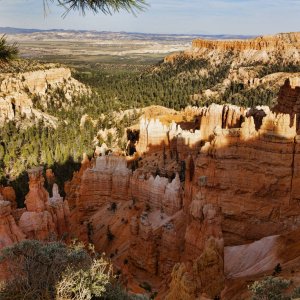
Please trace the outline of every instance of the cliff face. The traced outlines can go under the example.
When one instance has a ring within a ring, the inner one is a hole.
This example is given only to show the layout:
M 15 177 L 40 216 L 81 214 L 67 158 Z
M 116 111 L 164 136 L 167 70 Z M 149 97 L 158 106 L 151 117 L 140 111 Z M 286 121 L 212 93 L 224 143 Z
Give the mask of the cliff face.
M 255 62 L 259 62 L 263 63 L 276 61 L 279 58 L 286 62 L 292 62 L 296 63 L 300 58 L 300 32 L 281 34 L 271 36 L 264 36 L 247 40 L 233 40 L 229 41 L 217 40 L 204 40 L 200 39 L 192 41 L 192 48 L 189 50 L 180 54 L 176 53 L 166 57 L 164 61 L 173 63 L 181 54 L 185 59 L 194 58 L 204 58 L 209 60 L 215 65 L 227 59 L 227 62 L 233 62 L 234 66 L 240 65 L 240 66 Z
M 61 67 L 53 67 L 49 64 L 49 68 L 21 73 L 4 73 L 0 75 L 0 125 L 9 120 L 20 120 L 21 118 L 26 119 L 33 117 L 38 119 L 42 119 L 51 126 L 55 126 L 57 119 L 37 109 L 37 102 L 40 107 L 47 108 L 50 99 L 57 98 L 57 92 L 63 93 L 65 98 L 67 101 L 62 105 L 68 105 L 68 101 L 71 101 L 74 96 L 84 93 L 88 93 L 87 88 L 76 80 L 72 78 L 70 69 Z
M 136 277 L 147 281 L 147 277 L 159 278 L 160 276 L 169 275 L 175 263 L 179 262 L 183 246 L 185 222 L 186 217 L 182 210 L 183 203 L 182 198 L 182 186 L 178 175 L 172 180 L 162 177 L 144 173 L 139 170 L 133 172 L 127 168 L 126 158 L 111 156 L 98 157 L 91 169 L 87 169 L 83 172 L 80 187 L 75 196 L 75 205 L 71 205 L 71 231 L 82 239 L 93 243 L 98 251 L 104 251 L 113 259 L 116 266 L 125 272 L 129 286 L 135 291 Z M 67 198 L 74 204 L 74 194 L 67 194 Z M 69 183 L 69 187 L 76 185 L 76 176 L 74 182 Z M 125 267 L 124 261 L 128 261 Z
M 291 50 L 300 49 L 300 35 L 299 31 L 294 33 L 290 33 L 280 34 L 272 36 L 264 36 L 255 38 L 251 40 L 243 40 L 221 41 L 217 41 L 203 40 L 199 39 L 193 41 L 192 46 L 194 48 L 204 48 L 212 50 L 217 50 L 226 51 L 231 50 L 235 51 L 254 50 L 264 50 L 268 51 L 273 50 Z

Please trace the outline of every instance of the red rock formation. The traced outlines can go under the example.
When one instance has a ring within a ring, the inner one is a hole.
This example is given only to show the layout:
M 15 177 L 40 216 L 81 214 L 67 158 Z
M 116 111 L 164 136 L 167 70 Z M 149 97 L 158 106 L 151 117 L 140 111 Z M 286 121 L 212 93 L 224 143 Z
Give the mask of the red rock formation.
M 283 209 L 290 201 L 290 191 L 293 173 L 292 164 L 294 157 L 294 139 L 296 135 L 295 126 L 290 128 L 290 117 L 286 115 L 276 115 L 271 114 L 264 118 L 261 128 L 257 131 L 252 117 L 246 119 L 242 126 L 241 130 L 219 130 L 210 144 L 203 148 L 202 155 L 196 160 L 196 167 L 195 178 L 205 178 L 205 184 L 199 183 L 199 187 L 202 191 L 202 197 L 207 201 L 221 206 L 225 219 L 223 225 L 224 238 L 226 244 L 242 243 L 280 232 L 283 228 L 283 223 L 292 226 L 294 222 L 293 218 L 288 218 Z
M 13 210 L 17 208 L 16 195 L 16 194 L 13 188 L 9 186 L 5 187 L 1 187 L 0 185 L 0 195 L 1 193 L 4 199 L 4 200 L 9 201 Z
M 68 204 L 63 202 L 63 200 L 59 195 L 57 185 L 53 185 L 53 197 L 49 199 L 49 195 L 44 186 L 43 167 L 38 167 L 28 171 L 29 177 L 29 193 L 25 196 L 26 211 L 21 214 L 19 221 L 19 225 L 22 231 L 26 234 L 28 238 L 33 238 L 41 240 L 45 240 L 53 235 L 57 235 L 60 237 L 69 231 L 68 228 L 68 222 L 69 215 Z
M 2 199 L 0 199 L 0 249 L 1 249 L 14 243 L 22 240 L 26 237 L 24 233 L 23 233 L 17 225 L 12 215 L 12 211 L 10 202 Z
M 30 191 L 26 196 L 26 209 L 16 209 L 12 210 L 12 203 L 15 204 L 15 195 L 12 188 L 2 188 L 0 195 L 0 250 L 4 247 L 9 246 L 26 238 L 33 239 L 45 240 L 49 238 L 53 235 L 60 238 L 69 233 L 69 214 L 68 203 L 63 201 L 58 192 L 58 188 L 55 183 L 53 187 L 53 197 L 49 199 L 49 196 L 43 185 L 44 181 L 44 178 L 42 174 L 43 168 L 35 168 L 28 171 L 30 181 L 29 186 Z M 0 280 L 5 279 L 5 266 L 1 265 L 0 268 Z M 11 201 L 4 201 L 2 194 L 11 199 Z
M 151 275 L 155 278 L 170 274 L 174 265 L 182 259 L 190 261 L 196 266 L 208 263 L 213 259 L 215 265 L 212 270 L 222 269 L 223 264 L 222 260 L 215 261 L 212 257 L 222 258 L 222 242 L 217 242 L 219 248 L 215 250 L 209 250 L 214 246 L 206 246 L 205 235 L 201 241 L 194 238 L 197 231 L 209 234 L 214 234 L 216 241 L 221 240 L 219 224 L 212 221 L 215 217 L 214 208 L 207 205 L 203 208 L 196 209 L 196 202 L 192 205 L 190 215 L 185 215 L 182 211 L 182 198 L 181 185 L 178 174 L 170 183 L 167 178 L 148 176 L 139 172 L 130 172 L 126 167 L 126 161 L 123 157 L 106 156 L 97 158 L 95 167 L 86 169 L 82 174 L 81 184 L 76 199 L 76 206 L 71 210 L 72 218 L 72 231 L 76 232 L 81 239 L 87 241 L 93 241 L 99 251 L 111 252 L 118 248 L 118 255 L 113 259 L 120 265 L 120 256 L 128 258 L 130 275 L 143 271 L 144 276 Z M 116 222 L 119 210 L 127 208 L 134 210 L 128 215 L 124 212 L 122 216 L 122 221 L 118 226 Z M 100 218 L 95 216 L 105 215 L 105 210 L 111 210 L 110 203 L 115 203 L 117 212 L 111 213 L 113 215 Z M 110 243 L 102 239 L 107 233 L 107 229 L 114 238 Z M 203 291 L 211 291 L 210 287 L 205 288 L 203 283 L 196 282 L 197 290 L 200 285 Z M 221 287 L 223 283 L 222 279 L 222 271 L 216 280 Z M 216 294 L 220 292 L 216 282 L 212 289 Z M 199 209 L 206 220 L 202 223 L 201 218 L 197 213 Z M 204 254 L 204 250 L 208 251 L 210 259 Z M 118 182 L 118 193 L 114 182 Z M 97 240 L 96 236 L 100 237 L 100 231 L 103 237 Z M 203 254 L 203 256 L 198 262 L 197 258 Z M 124 228 L 121 234 L 120 227 Z M 215 256 L 210 253 L 219 253 Z M 202 274 L 207 275 L 203 269 Z M 130 224 L 130 232 L 127 228 Z M 119 251 L 125 248 L 124 252 Z
M 279 34 L 272 36 L 257 37 L 253 39 L 239 40 L 194 40 L 191 49 L 186 51 L 172 54 L 165 58 L 165 63 L 178 64 L 183 61 L 200 60 L 207 62 L 207 65 L 198 70 L 202 76 L 214 69 L 218 70 L 228 64 L 228 73 L 221 84 L 220 82 L 211 89 L 199 91 L 201 93 L 190 96 L 192 101 L 201 102 L 205 97 L 218 99 L 232 83 L 237 83 L 247 88 L 266 88 L 277 91 L 287 77 L 294 81 L 297 81 L 296 77 L 299 77 L 299 73 L 292 73 L 282 72 L 264 75 L 263 72 L 265 65 L 274 65 L 275 67 L 281 64 L 286 65 L 295 65 L 300 62 L 300 32 L 294 33 Z
M 265 62 L 275 62 L 278 58 L 278 53 L 284 61 L 299 61 L 300 57 L 299 55 L 300 45 L 300 33 L 294 33 L 280 34 L 272 36 L 265 36 L 244 40 L 208 40 L 198 39 L 193 41 L 191 50 L 183 52 L 172 54 L 166 57 L 164 61 L 167 63 L 174 63 L 179 57 L 185 60 L 196 58 L 203 58 L 211 61 L 213 65 L 218 64 L 229 57 L 234 57 L 234 65 L 232 71 L 237 65 L 244 66 L 246 62 L 254 61 Z M 244 58 L 244 64 L 241 62 Z
M 223 261 L 222 252 L 220 253 L 219 247 L 213 238 L 208 238 L 207 244 L 199 257 L 194 262 L 180 264 L 176 264 L 172 272 L 172 280 L 170 285 L 170 289 L 165 299 L 169 300 L 176 299 L 213 299 L 219 296 L 224 287 L 225 278 L 223 272 Z
M 26 238 L 25 234 L 23 233 L 17 225 L 13 216 L 12 215 L 11 203 L 8 201 L 3 200 L 0 193 L 0 250 L 5 247 L 9 246 Z M 5 279 L 7 275 L 6 271 L 6 266 L 2 264 L 0 264 L 0 281 L 5 280 Z
M 48 193 L 44 187 L 44 184 L 43 169 L 42 167 L 38 167 L 32 169 L 28 171 L 29 181 L 29 193 L 26 195 L 25 200 L 26 207 L 27 211 L 32 212 L 42 212 L 46 210 L 48 200 L 49 196 Z
M 71 210 L 76 206 L 76 198 L 78 194 L 78 190 L 80 186 L 81 180 L 81 178 L 85 170 L 90 167 L 91 163 L 86 155 L 84 155 L 81 163 L 81 167 L 79 171 L 78 172 L 74 172 L 73 176 L 72 181 L 66 181 L 64 185 L 64 189 L 67 195 L 66 198 L 67 201 Z
M 172 273 L 172 280 L 170 286 L 170 291 L 166 298 L 169 299 L 175 299 L 178 295 L 182 294 L 183 299 L 198 299 L 202 293 L 212 298 L 219 296 L 224 286 L 223 259 L 223 249 L 224 245 L 222 235 L 222 229 L 221 225 L 222 221 L 221 210 L 217 207 L 210 204 L 205 204 L 199 195 L 190 205 L 190 220 L 186 228 L 184 240 L 185 244 L 185 248 L 181 259 L 183 263 L 175 267 Z
M 45 176 L 48 184 L 49 186 L 53 186 L 53 185 L 55 182 L 55 175 L 52 170 L 53 169 L 47 169 L 46 172 Z
M 52 192 L 52 196 L 53 197 L 49 198 L 50 211 L 52 215 L 54 223 L 56 224 L 56 229 L 58 236 L 62 237 L 62 236 L 70 234 L 69 233 L 69 221 L 70 213 L 69 209 L 68 202 L 63 200 L 63 196 L 62 198 L 59 193 L 57 184 L 55 184 L 54 183 Z

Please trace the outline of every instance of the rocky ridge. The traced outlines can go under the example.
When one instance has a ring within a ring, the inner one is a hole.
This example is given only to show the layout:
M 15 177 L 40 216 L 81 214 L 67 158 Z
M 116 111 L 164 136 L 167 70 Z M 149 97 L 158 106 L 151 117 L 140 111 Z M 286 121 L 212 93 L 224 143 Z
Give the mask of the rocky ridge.
M 300 49 L 300 32 L 294 32 L 292 33 L 284 33 L 273 35 L 267 36 L 263 36 L 248 40 L 231 40 L 227 41 L 215 40 L 216 41 L 198 39 L 193 41 L 192 46 L 194 49 L 199 48 L 205 48 L 209 49 L 241 51 L 248 50 L 263 50 L 270 51 L 279 50 Z
M 60 101 L 62 96 L 67 100 L 60 104 L 68 107 L 68 103 L 76 96 L 88 93 L 90 92 L 84 85 L 80 83 L 71 76 L 71 72 L 68 68 L 49 65 L 47 68 L 25 72 L 4 73 L 0 75 L 0 125 L 10 120 L 20 121 L 21 119 L 29 121 L 32 119 L 44 120 L 46 124 L 56 128 L 56 126 L 58 119 L 42 111 L 47 108 L 50 101 L 62 102 Z
M 179 55 L 183 55 L 187 58 L 194 58 L 205 57 L 216 64 L 227 57 L 228 58 L 232 56 L 235 58 L 234 65 L 245 65 L 251 62 L 274 62 L 280 57 L 286 62 L 290 61 L 297 62 L 300 58 L 299 54 L 300 46 L 300 35 L 299 31 L 294 33 L 289 33 L 279 34 L 272 36 L 264 36 L 246 40 L 232 40 L 228 41 L 214 40 L 203 40 L 201 39 L 192 41 L 192 48 L 180 54 L 176 53 L 166 57 L 164 62 L 174 62 Z
M 202 61 L 208 63 L 208 67 L 203 67 L 197 71 L 202 74 L 206 74 L 214 69 L 224 68 L 224 79 L 210 89 L 199 91 L 199 94 L 191 95 L 191 100 L 194 101 L 212 97 L 217 100 L 222 97 L 226 91 L 231 85 L 240 84 L 243 90 L 248 90 L 260 88 L 264 89 L 268 89 L 277 93 L 279 89 L 283 84 L 286 78 L 290 78 L 292 83 L 295 78 L 299 78 L 300 44 L 300 32 L 279 34 L 272 36 L 264 36 L 252 39 L 244 40 L 231 40 L 227 41 L 221 40 L 203 40 L 205 39 L 194 40 L 190 49 L 186 51 L 172 54 L 166 57 L 164 63 L 175 65 L 181 62 L 194 61 Z M 180 76 L 192 76 L 187 73 Z

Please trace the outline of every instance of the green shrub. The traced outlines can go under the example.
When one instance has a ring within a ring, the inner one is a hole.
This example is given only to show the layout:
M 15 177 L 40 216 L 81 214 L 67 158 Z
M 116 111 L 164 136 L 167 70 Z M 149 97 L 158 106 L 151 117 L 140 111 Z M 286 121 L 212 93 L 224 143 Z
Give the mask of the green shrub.
M 98 259 L 94 259 L 90 267 L 86 269 L 81 269 L 75 272 L 72 267 L 68 267 L 66 271 L 63 274 L 61 279 L 56 286 L 57 294 L 57 299 L 87 300 L 93 299 L 93 297 L 100 297 L 104 295 L 106 288 L 110 281 L 112 277 L 112 268 L 107 261 L 102 258 Z
M 18 56 L 19 51 L 17 46 L 14 42 L 14 44 L 8 44 L 7 41 L 6 37 L 4 34 L 1 38 L 0 36 L 0 60 L 8 61 L 14 59 Z
M 91 299 L 91 295 L 98 295 L 103 292 L 111 276 L 111 268 L 108 263 L 103 258 L 97 259 L 91 257 L 81 244 L 74 244 L 70 246 L 60 242 L 55 242 L 45 243 L 38 241 L 26 240 L 6 248 L 1 251 L 0 262 L 5 263 L 8 269 L 9 280 L 2 284 L 0 288 L 0 300 L 13 300 L 22 299 L 26 300 L 39 299 L 61 299 L 56 295 L 61 293 L 61 287 L 65 286 L 65 292 L 69 296 L 63 299 Z M 72 295 L 69 293 L 72 288 Z M 84 292 L 85 297 L 81 297 Z M 68 277 L 66 281 L 66 273 Z
M 148 282 L 144 282 L 140 284 L 140 287 L 147 291 L 147 292 L 151 293 L 152 292 L 152 288 L 150 284 Z
M 268 277 L 267 277 L 261 281 L 255 281 L 249 288 L 252 293 L 252 300 L 286 300 L 291 299 L 291 298 L 285 295 L 285 293 L 291 284 L 291 281 L 277 277 L 270 276 Z

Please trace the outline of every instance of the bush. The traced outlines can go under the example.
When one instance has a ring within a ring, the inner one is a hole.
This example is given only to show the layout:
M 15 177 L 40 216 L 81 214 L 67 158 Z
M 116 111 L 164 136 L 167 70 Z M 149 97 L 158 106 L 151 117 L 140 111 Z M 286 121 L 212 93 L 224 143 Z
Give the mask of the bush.
M 39 299 L 61 299 L 55 294 L 62 295 L 62 285 L 65 290 L 63 295 L 68 295 L 63 299 L 90 299 L 94 295 L 99 295 L 103 292 L 112 274 L 110 265 L 102 258 L 97 259 L 90 256 L 81 244 L 74 244 L 70 247 L 60 242 L 43 243 L 39 241 L 26 240 L 1 250 L 0 262 L 5 263 L 8 270 L 9 279 L 0 286 L 0 300 L 13 300 L 22 299 L 26 300 Z
M 8 61 L 17 57 L 19 52 L 17 45 L 15 43 L 10 45 L 7 42 L 6 36 L 4 34 L 1 38 L 0 36 L 0 60 Z
M 116 202 L 112 202 L 110 205 L 110 206 L 109 210 L 113 212 L 115 212 L 117 209 L 117 203 Z
M 100 297 L 105 293 L 107 285 L 108 285 L 112 277 L 112 268 L 107 261 L 102 258 L 98 259 L 94 259 L 90 268 L 84 269 L 79 270 L 74 272 L 73 268 L 69 267 L 63 275 L 62 278 L 56 286 L 58 299 L 87 300 L 89 300 L 95 297 Z
M 276 277 L 271 276 L 267 277 L 261 281 L 255 281 L 249 288 L 253 295 L 251 300 L 285 300 L 292 299 L 284 294 L 291 284 L 291 282 L 292 281 Z
M 115 239 L 115 235 L 111 232 L 109 225 L 107 228 L 107 233 L 106 233 L 108 241 L 111 242 Z
M 144 295 L 139 295 L 129 294 L 116 282 L 114 282 L 110 284 L 107 287 L 106 291 L 101 298 L 101 299 L 106 300 L 147 300 L 150 298 Z

